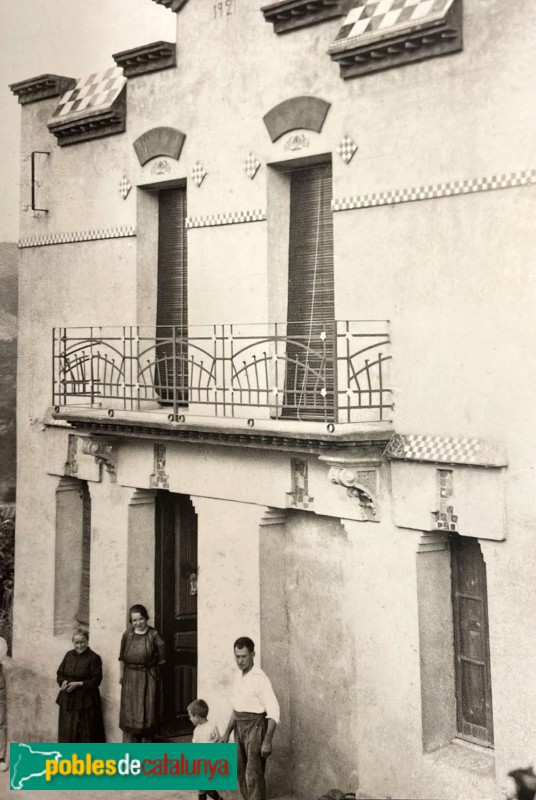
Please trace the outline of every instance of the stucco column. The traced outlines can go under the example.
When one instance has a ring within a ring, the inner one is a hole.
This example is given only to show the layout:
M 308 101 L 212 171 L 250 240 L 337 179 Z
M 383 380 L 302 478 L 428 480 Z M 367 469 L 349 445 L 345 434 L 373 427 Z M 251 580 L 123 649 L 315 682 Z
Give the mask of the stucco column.
M 273 758 L 269 759 L 267 766 L 267 778 L 272 796 L 283 796 L 289 794 L 291 785 L 291 686 L 289 665 L 282 676 L 281 664 L 288 658 L 291 646 L 288 623 L 286 583 L 288 572 L 288 560 L 286 552 L 286 540 L 288 533 L 286 523 L 286 510 L 266 508 L 260 520 L 260 577 L 262 668 L 269 676 L 280 705 L 281 718 L 273 743 Z
M 54 626 L 54 635 L 65 635 L 68 643 L 76 624 L 76 615 L 78 607 L 82 569 L 82 560 L 73 556 L 81 553 L 82 543 L 82 488 L 83 484 L 75 478 L 61 477 L 56 490 L 55 573 Z
M 127 587 L 126 609 L 136 603 L 142 603 L 148 609 L 151 624 L 154 624 L 155 600 L 155 491 L 148 489 L 136 489 L 130 499 L 128 509 Z
M 90 645 L 103 659 L 103 682 L 100 689 L 108 741 L 120 741 L 120 732 L 118 728 L 118 714 L 120 690 L 118 657 L 121 637 L 126 625 L 127 601 L 127 586 L 129 501 L 132 495 L 132 489 L 119 486 L 111 481 L 108 475 L 104 473 L 102 481 L 91 485 L 91 508 L 92 524 L 90 602 Z
M 344 519 L 342 523 L 348 534 L 351 545 L 352 559 L 344 568 L 354 574 L 347 600 L 353 611 L 353 629 L 356 664 L 356 733 L 358 748 L 357 761 L 361 792 L 373 792 L 377 796 L 388 795 L 389 787 L 396 786 L 400 796 L 412 797 L 414 790 L 411 785 L 422 751 L 422 739 L 416 557 L 418 534 L 408 531 L 392 531 L 381 523 L 377 525 Z
M 497 787 L 503 782 L 509 770 L 532 763 L 536 763 L 536 747 L 533 736 L 535 707 L 533 671 L 532 666 L 536 657 L 536 621 L 533 609 L 533 595 L 525 588 L 531 585 L 533 578 L 533 556 L 528 549 L 512 555 L 511 541 L 497 542 L 480 539 L 480 545 L 486 568 L 492 701 L 494 737 L 495 771 Z
M 198 519 L 198 557 L 199 569 L 198 592 L 198 696 L 206 700 L 210 708 L 210 720 L 225 728 L 231 710 L 230 689 L 235 668 L 232 645 L 238 636 L 249 636 L 257 645 L 257 654 L 260 659 L 259 523 L 264 508 L 254 505 L 196 497 L 191 497 Z

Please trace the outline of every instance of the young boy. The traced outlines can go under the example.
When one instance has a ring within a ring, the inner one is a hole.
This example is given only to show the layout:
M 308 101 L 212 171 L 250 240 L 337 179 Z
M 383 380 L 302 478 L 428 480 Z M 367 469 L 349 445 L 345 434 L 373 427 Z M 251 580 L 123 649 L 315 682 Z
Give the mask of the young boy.
M 212 743 L 219 742 L 221 738 L 217 727 L 208 721 L 209 706 L 203 699 L 196 699 L 188 705 L 187 709 L 190 721 L 195 726 L 192 741 L 192 743 Z M 224 800 L 216 790 L 199 790 L 198 794 L 199 800 L 206 800 L 207 796 L 215 800 Z

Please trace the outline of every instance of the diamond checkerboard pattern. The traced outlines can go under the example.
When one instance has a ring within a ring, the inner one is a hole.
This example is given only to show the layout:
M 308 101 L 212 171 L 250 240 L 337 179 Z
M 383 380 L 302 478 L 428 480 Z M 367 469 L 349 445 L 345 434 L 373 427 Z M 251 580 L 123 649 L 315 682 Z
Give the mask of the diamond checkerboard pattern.
M 106 110 L 110 108 L 118 97 L 126 83 L 122 68 L 114 67 L 100 73 L 94 73 L 88 77 L 79 79 L 74 88 L 69 90 L 62 95 L 58 106 L 53 115 L 53 119 L 62 119 L 83 112 L 91 112 L 97 110 Z
M 244 168 L 247 176 L 251 179 L 253 179 L 261 165 L 260 161 L 254 153 L 250 153 L 244 162 Z
M 124 200 L 126 200 L 131 189 L 132 189 L 132 185 L 126 175 L 124 175 L 119 182 L 119 193 Z
M 338 152 L 342 160 L 347 164 L 349 164 L 358 148 L 351 136 L 345 135 L 341 141 L 338 147 Z
M 119 192 L 122 198 L 126 199 L 128 195 L 132 188 L 132 186 L 130 182 L 126 176 L 123 176 L 119 184 Z
M 203 165 L 199 160 L 194 165 L 191 171 L 191 176 L 193 181 L 196 185 L 199 188 L 207 174 L 207 172 Z
M 338 47 L 345 41 L 363 37 L 374 38 L 383 34 L 413 27 L 422 23 L 441 19 L 447 12 L 454 0 L 358 0 L 348 14 L 333 45 Z

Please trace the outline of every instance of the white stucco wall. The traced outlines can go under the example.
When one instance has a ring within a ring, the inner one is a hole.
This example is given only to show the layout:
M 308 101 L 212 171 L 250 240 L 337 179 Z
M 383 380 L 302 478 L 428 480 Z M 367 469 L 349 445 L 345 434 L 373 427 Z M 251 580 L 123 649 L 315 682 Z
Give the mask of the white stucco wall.
M 336 673 L 338 648 L 343 649 L 343 689 L 326 687 L 326 710 L 346 698 L 353 732 L 340 747 L 346 786 L 380 796 L 488 798 L 506 771 L 533 757 L 534 687 L 523 666 L 536 660 L 533 605 L 534 453 L 532 313 L 536 291 L 530 257 L 534 246 L 535 188 L 528 186 L 334 213 L 336 317 L 340 319 L 390 319 L 396 431 L 490 438 L 502 443 L 509 461 L 503 479 L 470 478 L 479 493 L 470 510 L 474 521 L 490 487 L 484 518 L 493 517 L 494 535 L 479 521 L 487 569 L 496 754 L 469 766 L 457 752 L 422 755 L 422 746 L 415 516 L 429 512 L 397 507 L 396 470 L 380 469 L 379 523 L 362 522 L 344 488 L 328 483 L 328 466 L 307 455 L 314 509 L 280 533 L 270 552 L 258 524 L 266 506 L 284 510 L 291 485 L 289 453 L 176 443 L 168 446 L 169 491 L 191 495 L 199 518 L 200 684 L 222 725 L 232 664 L 231 640 L 242 632 L 260 638 L 276 683 L 283 684 L 272 640 L 287 646 L 294 665 L 283 704 L 291 717 L 279 731 L 298 760 L 304 782 L 324 744 L 334 750 L 344 734 L 333 720 L 304 748 L 303 729 L 322 726 L 315 699 L 324 687 L 316 677 L 305 690 L 298 679 L 308 657 L 322 659 Z M 270 220 L 192 230 L 188 234 L 190 324 L 269 322 L 285 316 L 280 257 L 275 278 L 271 271 L 275 218 L 284 220 L 266 165 L 301 156 L 332 155 L 334 198 L 432 185 L 535 168 L 531 143 L 536 126 L 531 72 L 536 10 L 528 0 L 492 6 L 484 0 L 464 2 L 464 52 L 344 82 L 325 52 L 340 27 L 340 19 L 277 37 L 261 16 L 259 0 L 237 0 L 237 14 L 215 21 L 212 2 L 188 2 L 178 17 L 178 68 L 129 80 L 127 133 L 59 149 L 45 126 L 57 103 L 54 99 L 22 107 L 22 203 L 29 203 L 29 152 L 43 149 L 51 153 L 42 168 L 40 196 L 49 213 L 21 212 L 21 238 L 137 225 L 144 235 L 21 249 L 18 417 L 19 452 L 14 656 L 23 669 L 35 669 L 49 680 L 39 697 L 39 735 L 54 736 L 53 673 L 69 642 L 53 635 L 55 490 L 67 456 L 67 432 L 45 429 L 41 421 L 51 401 L 51 327 L 152 323 L 155 304 L 155 210 L 143 187 L 187 179 L 189 217 L 261 209 Z M 135 489 L 148 489 L 153 468 L 152 441 L 121 442 L 116 485 L 80 458 L 80 476 L 89 481 L 94 510 L 94 564 L 100 566 L 92 584 L 92 641 L 108 665 L 103 691 L 109 731 L 117 736 L 116 651 L 127 608 L 129 503 Z M 280 101 L 303 94 L 318 96 L 332 104 L 321 133 L 303 131 L 310 145 L 298 153 L 285 150 L 286 136 L 272 144 L 261 117 Z M 159 125 L 175 126 L 188 135 L 180 158 L 162 177 L 139 165 L 131 143 L 144 132 Z M 360 148 L 348 166 L 335 151 L 344 134 L 351 134 Z M 261 596 L 275 586 L 282 596 L 264 622 Z M 252 151 L 263 163 L 254 181 L 245 176 L 242 161 Z M 188 178 L 198 159 L 208 172 L 200 189 Z M 152 577 L 133 571 L 141 590 L 150 598 Z M 327 641 L 332 617 L 348 640 Z M 118 184 L 124 174 L 134 187 L 125 201 L 119 196 Z M 324 597 L 331 614 L 326 622 L 314 597 Z M 434 491 L 428 472 L 419 499 Z M 315 788 L 329 776 L 315 771 Z M 120 587 L 111 603 L 107 585 Z M 283 574 L 275 575 L 280 548 Z M 301 638 L 304 624 L 315 636 Z

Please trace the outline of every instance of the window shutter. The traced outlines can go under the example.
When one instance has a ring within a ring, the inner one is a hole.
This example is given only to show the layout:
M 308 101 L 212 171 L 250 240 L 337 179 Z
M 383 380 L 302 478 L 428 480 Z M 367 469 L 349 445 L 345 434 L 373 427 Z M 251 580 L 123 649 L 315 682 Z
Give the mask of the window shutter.
M 291 173 L 290 196 L 289 265 L 287 331 L 290 340 L 287 349 L 287 366 L 284 416 L 305 419 L 332 419 L 334 411 L 334 372 L 333 368 L 334 314 L 333 225 L 331 206 L 332 194 L 332 174 L 331 163 L 314 167 L 296 170 Z M 320 394 L 323 388 L 327 394 Z
M 81 486 L 82 508 L 82 540 L 81 557 L 82 563 L 78 612 L 76 619 L 82 625 L 89 626 L 90 577 L 91 532 L 91 500 L 87 484 L 83 483 Z
M 187 207 L 185 188 L 174 188 L 159 192 L 157 316 L 159 342 L 157 349 L 157 359 L 156 382 L 161 400 L 171 402 L 175 399 L 183 404 L 187 401 L 188 351 L 186 338 L 188 330 L 187 261 L 187 241 L 185 224 Z M 175 334 L 175 343 L 171 340 Z
M 187 243 L 185 226 L 186 210 L 186 189 L 175 188 L 159 192 L 158 278 L 157 321 L 158 326 L 179 326 L 182 332 L 186 333 L 188 321 L 187 292 Z

